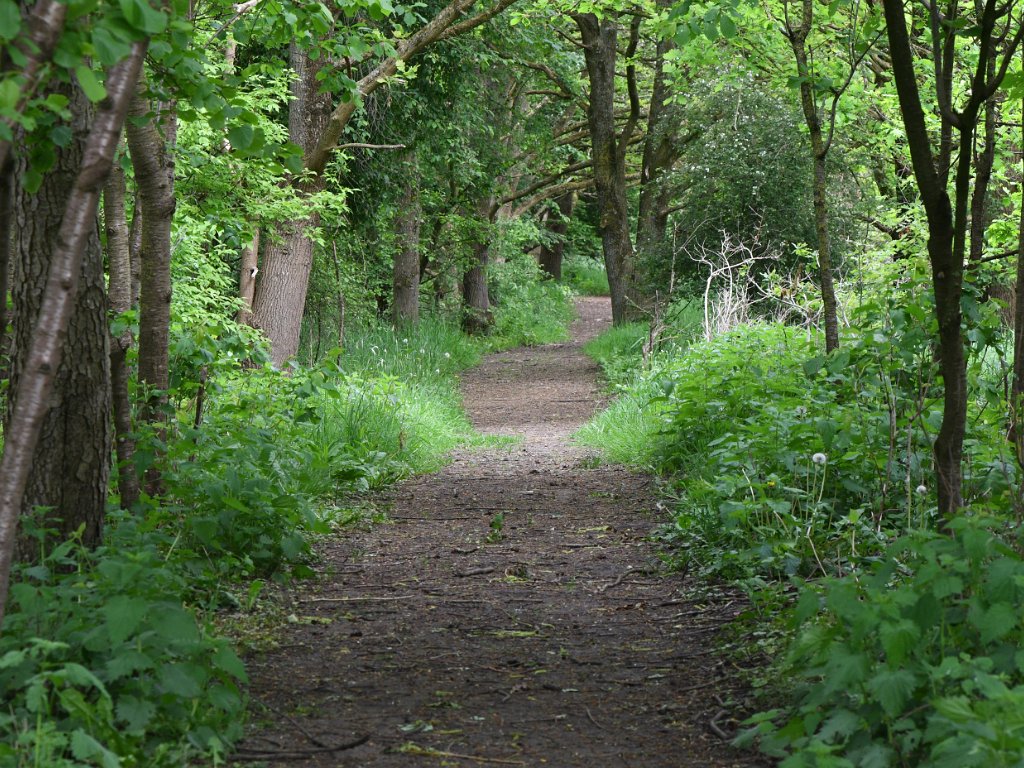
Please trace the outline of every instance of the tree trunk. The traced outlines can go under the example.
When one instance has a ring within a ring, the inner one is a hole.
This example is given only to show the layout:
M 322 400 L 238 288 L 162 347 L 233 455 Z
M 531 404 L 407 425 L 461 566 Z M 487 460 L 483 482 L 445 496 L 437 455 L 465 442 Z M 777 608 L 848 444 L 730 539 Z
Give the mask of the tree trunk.
M 119 335 L 110 337 L 110 363 L 115 445 L 118 465 L 118 486 L 121 508 L 131 509 L 139 500 L 139 483 L 134 464 L 135 441 L 132 432 L 132 415 L 129 391 L 129 367 L 127 363 L 127 354 L 133 343 L 131 330 L 126 328 Z M 103 201 L 109 272 L 108 301 L 111 312 L 116 316 L 131 310 L 131 275 L 129 249 L 129 233 L 125 209 L 126 185 L 123 169 L 115 162 L 104 188 Z
M 562 265 L 565 247 L 565 238 L 575 202 L 575 192 L 567 192 L 558 197 L 554 202 L 557 208 L 557 213 L 549 211 L 549 216 L 546 227 L 551 238 L 550 242 L 542 245 L 540 250 L 539 263 L 542 270 L 555 281 L 562 281 Z
M 138 89 L 131 103 L 126 133 L 139 194 L 139 203 L 142 213 L 141 237 L 138 372 L 139 383 L 146 387 L 149 396 L 139 415 L 144 422 L 160 424 L 166 421 L 167 391 L 169 387 L 169 338 L 171 295 L 172 291 L 170 272 L 171 252 L 171 227 L 175 208 L 173 147 L 176 137 L 176 115 L 170 109 L 161 117 L 152 114 L 144 81 L 140 80 Z M 163 489 L 158 467 L 154 465 L 146 470 L 146 490 L 151 495 L 158 495 Z M 158 429 L 161 441 L 165 435 L 164 427 Z
M 54 240 L 54 250 L 48 254 L 49 272 L 29 345 L 21 351 L 25 356 L 22 376 L 14 384 L 4 432 L 5 439 L 0 465 L 0 628 L 5 610 L 19 516 L 33 472 L 41 437 L 53 415 L 50 411 L 54 393 L 60 396 L 65 345 L 70 349 L 82 340 L 70 318 L 96 292 L 87 289 L 84 300 L 78 300 L 79 273 L 83 272 L 90 241 L 96 242 L 96 213 L 101 187 L 111 166 L 132 91 L 142 65 L 148 40 L 134 42 L 127 59 L 111 67 L 104 82 L 108 96 L 100 103 L 78 172 L 70 189 Z M 106 447 L 100 452 L 109 472 L 109 413 L 97 423 L 100 430 L 89 434 L 92 454 L 101 443 Z M 106 323 L 104 317 L 94 331 L 98 339 L 92 338 L 97 364 L 105 364 Z M 81 369 L 83 362 L 68 354 L 70 368 Z M 96 476 L 94 491 L 104 493 L 107 485 Z M 100 267 L 99 306 L 103 314 L 102 271 Z M 83 515 L 78 498 L 74 500 L 74 514 Z M 65 424 L 70 427 L 83 417 L 76 415 Z M 90 388 L 86 398 L 102 397 Z M 77 413 L 85 404 L 75 401 L 73 410 Z M 20 232 L 20 239 L 34 233 Z M 45 448 L 62 448 L 44 444 Z
M 313 242 L 307 232 L 318 225 L 318 218 L 314 213 L 308 219 L 284 223 L 278 227 L 276 235 L 266 247 L 262 268 L 254 293 L 252 319 L 253 325 L 262 330 L 270 341 L 272 362 L 279 366 L 298 352 L 303 312 L 313 261 Z M 291 85 L 292 99 L 289 106 L 289 139 L 308 154 L 317 144 L 327 123 L 331 106 L 329 95 L 320 93 L 320 83 L 315 79 L 321 63 L 312 61 L 297 43 L 290 47 L 290 61 L 296 76 Z M 324 189 L 325 178 L 319 173 L 303 188 L 310 193 Z
M 1022 180 L 1020 186 L 1021 196 L 1019 216 L 1015 299 L 1014 306 L 1014 344 L 1013 371 L 1009 412 L 1009 437 L 1013 441 L 1018 465 L 1024 470 L 1024 154 L 1021 160 Z M 1022 130 L 1022 146 L 1024 146 L 1024 130 Z
M 129 235 L 129 249 L 131 280 L 131 308 L 138 308 L 140 302 L 141 282 L 142 222 L 143 218 L 136 184 L 133 199 L 133 212 Z
M 242 250 L 240 262 L 239 281 L 240 288 L 239 292 L 242 305 L 237 314 L 237 322 L 244 324 L 249 324 L 252 317 L 252 308 L 258 269 L 258 256 L 260 241 L 260 229 L 254 232 L 252 242 Z
M 109 352 L 103 262 L 93 206 L 77 279 L 78 290 L 69 318 L 62 354 L 21 503 L 22 515 L 39 506 L 49 506 L 44 523 L 63 540 L 82 527 L 82 541 L 90 547 L 100 542 L 110 468 L 111 414 Z M 12 287 L 14 307 L 11 371 L 11 391 L 17 394 L 9 401 L 5 421 L 5 433 L 21 403 L 18 392 L 23 378 L 29 374 L 29 354 L 44 303 L 52 255 L 59 246 L 58 235 L 75 181 L 81 169 L 89 131 L 89 102 L 78 88 L 67 84 L 56 91 L 70 99 L 73 138 L 66 148 L 56 150 L 56 160 L 37 193 L 29 195 L 19 186 L 15 194 L 15 236 L 12 251 L 15 278 Z M 22 538 L 17 551 L 22 559 L 39 555 L 31 541 Z M 17 161 L 19 177 L 29 169 L 24 156 Z
M 487 334 L 493 323 L 493 314 L 490 308 L 487 274 L 491 233 L 490 229 L 497 207 L 493 194 L 481 203 L 478 209 L 480 216 L 487 228 L 476 240 L 473 246 L 473 260 L 471 266 L 463 275 L 463 296 L 464 308 L 463 327 L 466 332 L 475 335 Z
M 626 193 L 625 157 L 629 136 L 639 112 L 638 104 L 620 138 L 615 131 L 615 76 L 617 24 L 613 18 L 598 19 L 596 15 L 588 13 L 573 16 L 581 31 L 590 88 L 588 118 L 592 147 L 592 161 L 599 216 L 598 229 L 601 236 L 611 295 L 613 321 L 617 326 L 639 316 L 640 304 L 636 286 L 636 274 L 629 222 L 630 218 Z
M 834 288 L 827 192 L 827 159 L 829 151 L 829 142 L 823 135 L 822 126 L 815 98 L 815 92 L 807 57 L 806 40 L 813 22 L 813 0 L 803 0 L 803 21 L 800 28 L 787 30 L 797 65 L 797 72 L 800 79 L 801 106 L 810 138 L 813 163 L 813 202 L 817 242 L 819 277 L 819 284 L 822 300 L 826 353 L 838 349 L 839 343 L 837 301 Z
M 665 119 L 667 115 L 666 104 L 669 92 L 664 71 L 664 56 L 673 47 L 672 40 L 659 40 L 656 49 L 656 59 L 651 99 L 648 111 L 647 130 L 643 148 L 636 233 L 637 251 L 649 258 L 656 257 L 665 250 L 665 236 L 667 221 L 666 211 L 669 195 L 668 190 L 662 182 L 662 174 L 670 168 L 678 156 L 678 149 L 674 146 L 673 137 Z
M 0 381 L 6 377 L 7 337 L 6 331 L 8 320 L 7 309 L 9 286 L 9 272 L 13 210 L 15 187 L 14 169 L 12 160 L 8 159 L 0 169 Z
M 392 287 L 392 317 L 395 327 L 417 325 L 419 318 L 420 251 L 420 228 L 421 212 L 419 202 L 418 183 L 414 153 L 410 152 L 405 164 L 408 182 L 399 201 L 399 208 L 395 223 L 396 242 L 398 249 L 394 258 Z

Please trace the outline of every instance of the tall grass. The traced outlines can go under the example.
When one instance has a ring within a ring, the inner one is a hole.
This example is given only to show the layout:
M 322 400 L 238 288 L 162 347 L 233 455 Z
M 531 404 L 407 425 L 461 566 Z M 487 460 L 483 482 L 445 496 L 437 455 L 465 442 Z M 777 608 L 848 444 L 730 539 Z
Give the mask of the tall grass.
M 610 292 L 607 275 L 604 263 L 597 257 L 592 257 L 573 255 L 564 258 L 562 274 L 564 283 L 580 294 L 590 296 L 609 296 Z

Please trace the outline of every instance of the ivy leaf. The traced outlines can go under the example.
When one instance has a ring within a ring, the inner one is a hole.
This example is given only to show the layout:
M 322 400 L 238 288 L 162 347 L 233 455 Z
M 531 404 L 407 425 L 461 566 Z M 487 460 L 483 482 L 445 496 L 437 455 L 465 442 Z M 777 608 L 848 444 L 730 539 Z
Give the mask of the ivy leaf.
M 94 103 L 101 101 L 107 96 L 106 90 L 97 78 L 94 72 L 88 67 L 84 65 L 80 65 L 75 68 L 75 74 L 79 84 L 87 98 Z

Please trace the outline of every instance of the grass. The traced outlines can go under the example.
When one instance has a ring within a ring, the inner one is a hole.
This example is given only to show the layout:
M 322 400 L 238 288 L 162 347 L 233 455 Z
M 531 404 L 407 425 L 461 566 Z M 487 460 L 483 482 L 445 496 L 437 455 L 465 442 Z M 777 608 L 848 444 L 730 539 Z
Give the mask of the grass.
M 610 291 L 607 274 L 603 263 L 599 258 L 574 255 L 566 258 L 563 263 L 562 278 L 564 283 L 578 293 L 588 296 L 610 296 Z

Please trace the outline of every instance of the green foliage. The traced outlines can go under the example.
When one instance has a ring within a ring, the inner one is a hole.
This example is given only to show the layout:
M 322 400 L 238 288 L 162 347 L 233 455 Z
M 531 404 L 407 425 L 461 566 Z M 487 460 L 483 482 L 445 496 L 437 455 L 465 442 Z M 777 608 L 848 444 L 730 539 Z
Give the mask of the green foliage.
M 61 544 L 35 565 L 21 567 L 11 588 L 11 603 L 0 642 L 0 764 L 53 767 L 136 765 L 178 767 L 199 756 L 222 758 L 241 733 L 245 705 L 239 685 L 246 681 L 243 665 L 226 640 L 213 636 L 181 602 L 188 587 L 184 574 L 168 562 L 169 542 L 165 533 L 149 530 L 128 517 L 117 522 L 104 547 L 89 552 L 73 540 Z
M 784 758 L 782 768 L 913 765 L 943 766 L 1016 766 L 1024 749 L 1024 723 L 1020 708 L 1024 700 L 1024 566 L 1016 533 L 1001 522 L 962 516 L 952 523 L 951 535 L 918 530 L 894 542 L 860 578 L 829 579 L 803 588 L 794 613 L 799 631 L 787 661 L 787 673 L 799 681 L 792 709 L 786 713 L 770 712 L 756 717 L 743 741 L 758 737 L 765 752 Z
M 519 251 L 511 258 L 489 265 L 488 276 L 492 298 L 495 305 L 494 324 L 490 341 L 492 347 L 501 348 L 557 342 L 567 339 L 567 326 L 574 316 L 569 291 L 563 286 L 543 279 L 539 267 L 533 258 Z
M 596 257 L 580 256 L 573 255 L 565 258 L 563 262 L 562 274 L 563 282 L 580 294 L 587 296 L 610 296 L 607 274 L 603 261 Z

